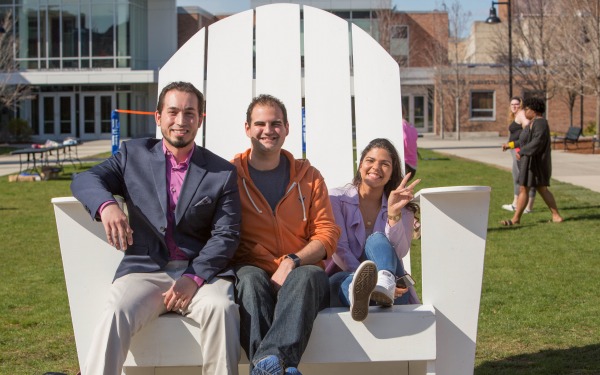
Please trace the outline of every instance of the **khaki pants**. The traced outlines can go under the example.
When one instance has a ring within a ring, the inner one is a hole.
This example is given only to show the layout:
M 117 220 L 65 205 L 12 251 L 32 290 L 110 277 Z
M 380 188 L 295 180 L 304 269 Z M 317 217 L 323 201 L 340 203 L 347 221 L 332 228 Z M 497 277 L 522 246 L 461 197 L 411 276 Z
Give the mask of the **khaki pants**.
M 116 280 L 112 285 L 108 304 L 94 333 L 85 364 L 82 370 L 82 375 L 120 375 L 129 349 L 131 337 L 156 318 L 167 311 L 164 305 L 162 293 L 166 292 L 183 273 L 187 267 L 187 261 L 171 261 L 164 271 L 152 273 L 135 273 L 126 275 Z M 203 374 L 225 375 L 230 374 L 237 375 L 240 355 L 239 332 L 239 307 L 234 301 L 234 285 L 230 280 L 215 278 L 209 283 L 205 283 L 195 294 L 187 310 L 179 313 L 198 322 L 201 330 L 200 340 L 203 362 Z M 170 340 L 169 336 L 156 339 Z

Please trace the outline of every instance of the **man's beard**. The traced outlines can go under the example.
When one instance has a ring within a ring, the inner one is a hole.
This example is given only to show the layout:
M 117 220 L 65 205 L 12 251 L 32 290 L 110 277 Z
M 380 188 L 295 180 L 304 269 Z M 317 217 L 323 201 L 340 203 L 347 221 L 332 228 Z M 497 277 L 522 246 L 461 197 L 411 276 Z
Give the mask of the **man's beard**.
M 171 145 L 176 148 L 184 148 L 193 142 L 193 139 L 188 141 L 187 141 L 183 139 L 173 139 L 165 137 L 164 139 Z

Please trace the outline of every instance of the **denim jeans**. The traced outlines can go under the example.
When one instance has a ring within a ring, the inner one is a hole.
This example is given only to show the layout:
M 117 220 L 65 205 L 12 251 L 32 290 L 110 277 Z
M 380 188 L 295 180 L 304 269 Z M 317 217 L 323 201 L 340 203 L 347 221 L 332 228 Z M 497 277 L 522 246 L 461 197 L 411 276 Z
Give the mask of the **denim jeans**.
M 320 310 L 327 306 L 329 299 L 329 285 L 327 276 L 323 269 L 314 265 L 301 266 L 291 271 L 279 292 L 275 291 L 271 284 L 269 275 L 263 270 L 257 267 L 249 265 L 242 265 L 236 269 L 239 280 L 236 290 L 237 301 L 240 307 L 240 336 L 241 344 L 248 356 L 252 369 L 255 364 L 266 356 L 275 355 L 281 359 L 286 367 L 297 367 L 309 340 L 315 318 Z
M 378 271 L 387 270 L 393 273 L 397 276 L 401 276 L 405 274 L 402 263 L 398 258 L 392 245 L 383 232 L 375 232 L 367 238 L 365 245 L 365 256 L 367 260 L 371 260 L 376 264 Z M 354 277 L 354 273 L 346 272 L 338 272 L 330 277 L 331 298 L 331 307 L 340 306 L 350 306 L 349 297 L 349 287 Z M 409 293 L 406 293 L 394 300 L 395 305 L 409 304 Z

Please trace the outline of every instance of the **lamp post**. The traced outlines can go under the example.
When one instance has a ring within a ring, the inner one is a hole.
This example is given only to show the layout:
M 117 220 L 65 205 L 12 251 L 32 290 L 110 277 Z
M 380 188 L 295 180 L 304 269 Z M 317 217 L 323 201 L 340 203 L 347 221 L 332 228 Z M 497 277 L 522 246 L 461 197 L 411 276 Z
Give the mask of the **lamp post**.
M 513 94 L 513 72 L 512 39 L 512 23 L 511 2 L 510 0 L 503 2 L 498 2 L 492 1 L 492 5 L 490 9 L 489 17 L 484 21 L 489 24 L 496 24 L 501 22 L 501 19 L 497 15 L 495 5 L 507 5 L 508 11 L 508 40 L 509 46 L 508 53 L 509 75 L 509 97 L 512 98 Z

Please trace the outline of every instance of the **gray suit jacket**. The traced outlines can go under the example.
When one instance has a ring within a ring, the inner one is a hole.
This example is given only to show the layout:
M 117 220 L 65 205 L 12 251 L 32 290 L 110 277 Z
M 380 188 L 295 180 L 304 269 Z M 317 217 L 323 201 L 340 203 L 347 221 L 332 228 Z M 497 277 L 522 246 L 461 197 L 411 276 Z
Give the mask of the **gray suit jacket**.
M 118 195 L 125 199 L 130 225 L 133 230 L 133 245 L 127 248 L 125 255 L 116 272 L 115 279 L 132 272 L 152 272 L 164 269 L 169 260 L 169 253 L 165 240 L 168 204 L 166 180 L 166 162 L 161 140 L 148 138 L 131 140 L 123 143 L 118 153 L 87 171 L 76 175 L 71 185 L 72 193 L 84 206 L 93 219 L 99 219 L 96 215 L 100 206 Z M 238 246 L 240 233 L 240 203 L 235 166 L 204 148 L 196 146 L 182 187 L 175 213 L 174 241 L 191 261 L 185 273 L 194 274 L 208 281 L 215 276 L 235 276 L 228 266 Z

